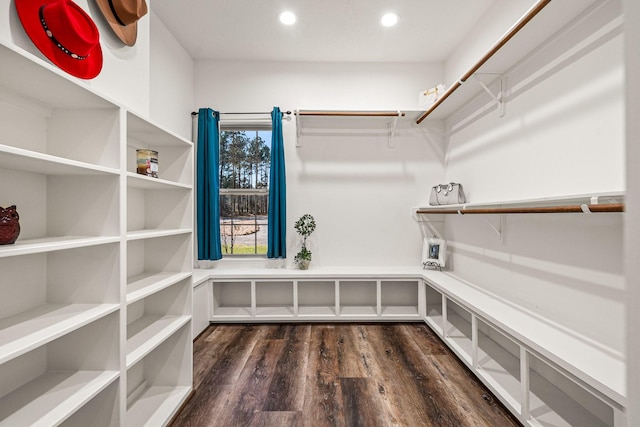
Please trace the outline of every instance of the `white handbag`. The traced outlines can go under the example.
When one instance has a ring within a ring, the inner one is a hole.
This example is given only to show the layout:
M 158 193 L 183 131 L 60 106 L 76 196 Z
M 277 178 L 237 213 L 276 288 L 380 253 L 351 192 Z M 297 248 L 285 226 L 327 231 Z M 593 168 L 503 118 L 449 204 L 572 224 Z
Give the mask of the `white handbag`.
M 447 184 L 440 184 L 432 187 L 430 195 L 429 204 L 433 206 L 441 205 L 460 204 L 466 203 L 466 200 L 463 189 L 462 184 L 452 182 Z

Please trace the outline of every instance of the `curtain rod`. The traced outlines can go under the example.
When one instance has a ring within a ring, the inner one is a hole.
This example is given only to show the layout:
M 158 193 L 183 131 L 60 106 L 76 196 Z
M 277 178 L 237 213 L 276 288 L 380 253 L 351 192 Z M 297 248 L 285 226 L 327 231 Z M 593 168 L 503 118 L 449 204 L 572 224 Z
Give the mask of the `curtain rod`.
M 271 112 L 220 112 L 220 114 L 229 115 L 254 115 L 271 114 Z M 281 112 L 282 115 L 289 115 L 293 113 L 291 111 L 287 111 L 285 112 Z M 191 115 L 194 116 L 198 115 L 198 112 L 191 112 Z

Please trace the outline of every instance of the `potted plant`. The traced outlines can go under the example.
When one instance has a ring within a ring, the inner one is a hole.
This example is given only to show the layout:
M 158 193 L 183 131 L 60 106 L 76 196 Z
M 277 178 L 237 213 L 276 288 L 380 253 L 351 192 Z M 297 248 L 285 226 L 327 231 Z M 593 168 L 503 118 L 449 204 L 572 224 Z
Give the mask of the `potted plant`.
M 307 238 L 312 234 L 316 227 L 315 219 L 311 214 L 305 214 L 297 220 L 294 226 L 298 234 L 303 237 L 302 247 L 295 257 L 294 260 L 298 265 L 300 269 L 304 270 L 308 269 L 312 254 L 306 246 Z

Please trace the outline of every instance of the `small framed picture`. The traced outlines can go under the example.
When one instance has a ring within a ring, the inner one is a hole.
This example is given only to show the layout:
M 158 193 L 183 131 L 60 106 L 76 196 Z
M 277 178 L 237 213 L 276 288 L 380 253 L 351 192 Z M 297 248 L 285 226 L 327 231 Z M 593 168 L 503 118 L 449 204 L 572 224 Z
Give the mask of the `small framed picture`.
M 423 240 L 422 259 L 423 268 L 432 267 L 442 269 L 446 263 L 446 241 L 438 238 L 426 238 Z

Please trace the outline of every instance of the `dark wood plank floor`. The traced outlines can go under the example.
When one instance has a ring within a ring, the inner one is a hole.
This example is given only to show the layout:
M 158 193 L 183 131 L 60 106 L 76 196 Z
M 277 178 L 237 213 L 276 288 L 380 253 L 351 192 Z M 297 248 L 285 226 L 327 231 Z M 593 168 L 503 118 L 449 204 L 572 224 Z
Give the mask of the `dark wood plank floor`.
M 216 325 L 210 327 L 194 342 L 194 394 L 173 422 L 172 427 L 193 426 L 365 426 L 396 426 L 507 427 L 520 425 L 454 356 L 426 325 L 420 323 L 390 324 L 314 324 Z

